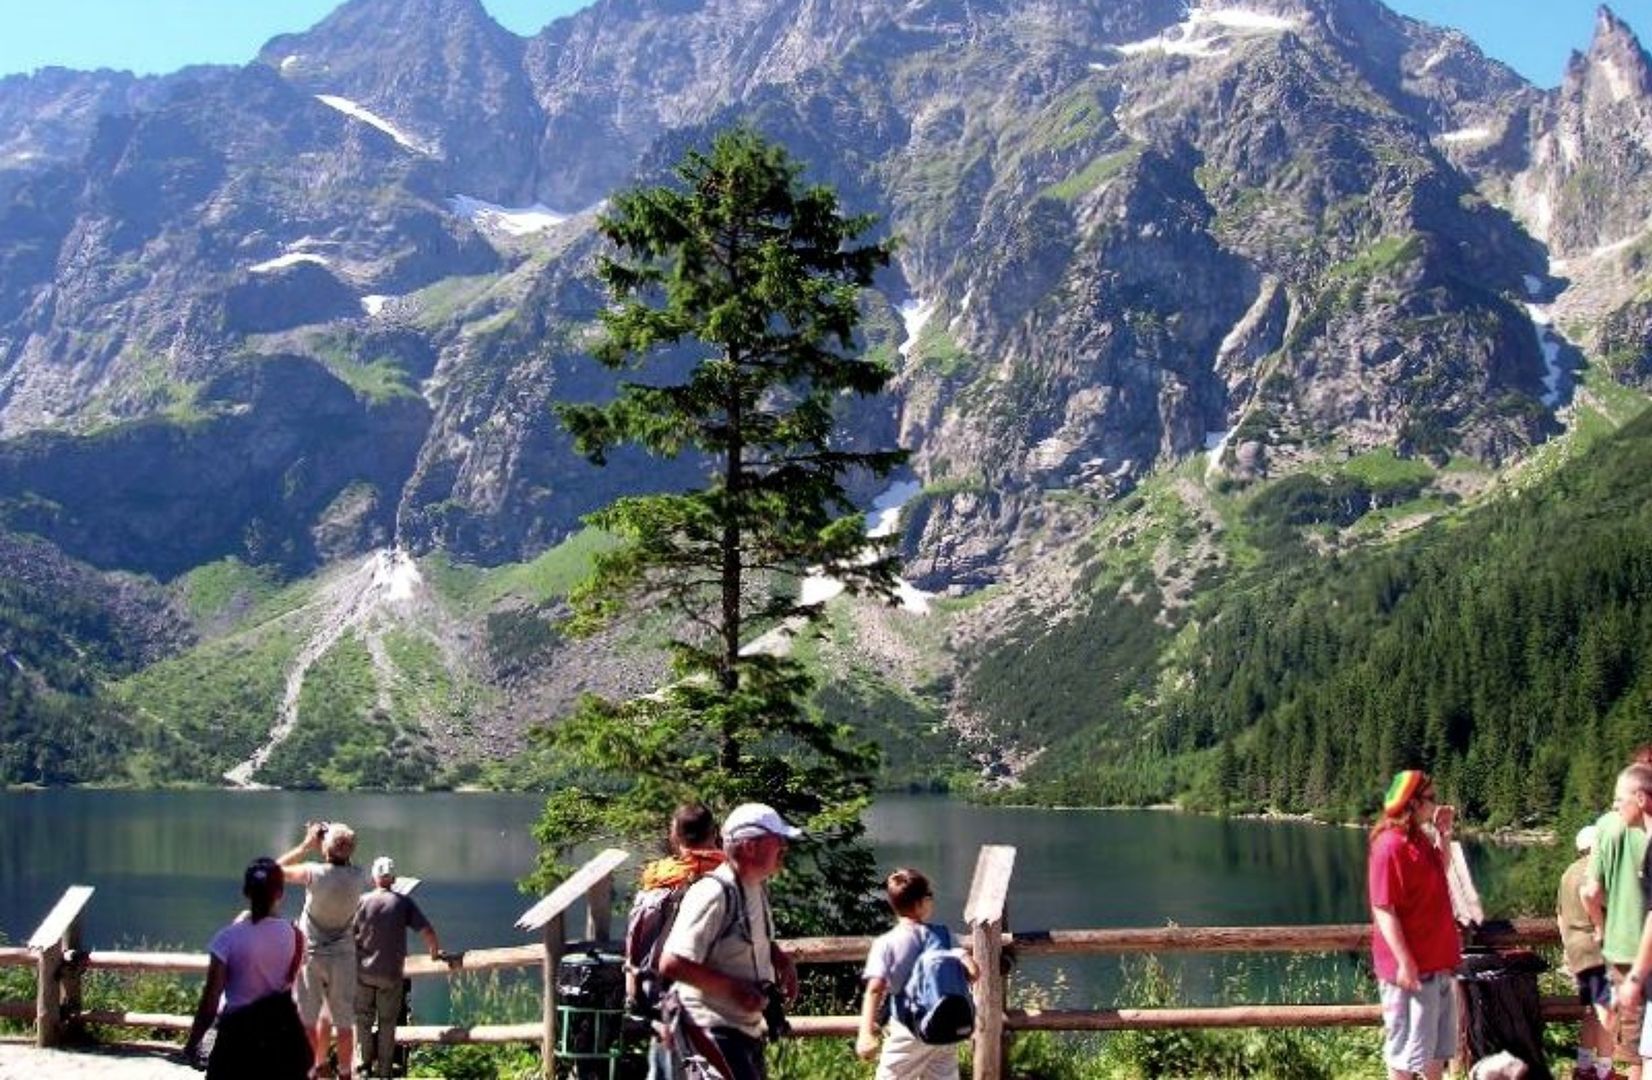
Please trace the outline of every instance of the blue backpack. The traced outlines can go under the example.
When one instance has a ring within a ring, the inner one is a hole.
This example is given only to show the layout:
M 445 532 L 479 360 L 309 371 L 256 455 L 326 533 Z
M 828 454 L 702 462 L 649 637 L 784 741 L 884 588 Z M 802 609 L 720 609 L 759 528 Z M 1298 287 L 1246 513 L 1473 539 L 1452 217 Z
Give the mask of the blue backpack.
M 916 960 L 903 988 L 895 997 L 896 1017 L 921 1041 L 927 1044 L 944 1045 L 963 1041 L 972 1035 L 975 1025 L 975 1010 L 967 967 L 952 949 L 951 935 L 946 927 L 924 925 L 922 950 Z

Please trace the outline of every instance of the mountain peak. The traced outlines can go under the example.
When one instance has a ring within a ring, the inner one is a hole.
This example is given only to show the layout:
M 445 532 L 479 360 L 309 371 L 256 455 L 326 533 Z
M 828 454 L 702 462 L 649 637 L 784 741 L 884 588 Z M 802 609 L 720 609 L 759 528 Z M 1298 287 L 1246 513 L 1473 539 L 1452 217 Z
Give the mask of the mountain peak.
M 1604 94 L 1606 100 L 1613 102 L 1652 96 L 1652 64 L 1632 29 L 1604 4 L 1598 8 L 1594 35 L 1586 56 L 1574 52 L 1566 72 L 1565 85 L 1570 90 L 1581 90 L 1588 98 Z

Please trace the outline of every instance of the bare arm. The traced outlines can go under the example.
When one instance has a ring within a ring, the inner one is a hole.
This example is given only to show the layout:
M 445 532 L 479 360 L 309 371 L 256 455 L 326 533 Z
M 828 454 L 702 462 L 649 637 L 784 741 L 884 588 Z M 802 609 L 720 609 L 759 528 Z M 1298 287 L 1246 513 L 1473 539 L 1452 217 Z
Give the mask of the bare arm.
M 418 932 L 427 947 L 429 956 L 433 959 L 439 959 L 442 952 L 436 932 L 432 926 L 428 925 Z
M 1625 979 L 1618 989 L 1618 1000 L 1620 1005 L 1632 1009 L 1639 1005 L 1645 994 L 1645 980 L 1652 971 L 1652 913 L 1649 913 L 1643 926 L 1643 930 L 1634 961 Z
M 1450 805 L 1438 805 L 1432 820 L 1435 832 L 1435 842 L 1445 865 L 1449 870 L 1452 854 L 1451 849 L 1452 835 L 1455 818 L 1455 808 Z
M 660 969 L 663 977 L 693 986 L 710 996 L 729 1002 L 748 1012 L 761 1011 L 766 999 L 760 988 L 752 981 L 731 976 L 703 964 L 675 954 L 667 953 L 661 959 Z
M 881 977 L 866 979 L 863 997 L 859 1028 L 855 1047 L 857 1055 L 863 1060 L 871 1060 L 877 1055 L 879 1042 L 877 1019 L 888 993 L 888 981 Z
M 1373 906 L 1372 911 L 1375 926 L 1394 955 L 1397 967 L 1395 985 L 1409 991 L 1416 991 L 1420 986 L 1415 960 L 1411 953 L 1396 913 L 1390 908 Z
M 1599 881 L 1590 877 L 1585 883 L 1580 891 L 1580 895 L 1596 934 L 1597 940 L 1602 936 L 1605 916 L 1604 899 L 1604 891 Z
M 285 880 L 290 883 L 309 884 L 309 872 L 298 866 L 309 851 L 320 852 L 325 825 L 319 823 L 307 824 L 305 835 L 299 844 L 276 858 L 277 863 L 285 868 Z
M 795 1001 L 799 992 L 799 983 L 796 966 L 791 957 L 777 944 L 771 942 L 771 961 L 777 982 L 787 1003 Z
M 227 975 L 223 961 L 213 955 L 209 960 L 209 965 L 188 1038 L 183 1048 L 183 1054 L 188 1058 L 193 1058 L 198 1051 L 201 1042 L 217 1014 Z

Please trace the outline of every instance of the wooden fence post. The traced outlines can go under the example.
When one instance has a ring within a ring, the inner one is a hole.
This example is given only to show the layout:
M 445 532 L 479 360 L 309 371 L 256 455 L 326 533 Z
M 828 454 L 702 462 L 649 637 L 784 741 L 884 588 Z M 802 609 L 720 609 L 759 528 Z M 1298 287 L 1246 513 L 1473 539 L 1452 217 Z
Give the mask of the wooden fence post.
M 54 1047 L 61 1042 L 65 1023 L 66 1005 L 77 1011 L 80 1005 L 80 983 L 78 971 L 66 966 L 64 954 L 80 945 L 79 919 L 82 911 L 95 890 L 91 886 L 77 885 L 68 888 L 30 938 L 27 946 L 36 953 L 37 990 L 35 1015 L 37 1028 L 36 1045 L 43 1048 Z
M 982 845 L 963 918 L 971 931 L 975 958 L 980 973 L 976 985 L 977 1019 L 973 1048 L 973 1080 L 1001 1080 L 1004 1074 L 1007 995 L 1007 978 L 1003 966 L 1002 945 L 1008 889 L 1013 872 L 1016 849 L 1010 846 Z
M 61 991 L 58 979 L 62 966 L 62 951 L 60 945 L 55 944 L 39 952 L 36 968 L 37 972 L 36 1021 L 37 1032 L 36 1045 L 42 1048 L 56 1047 L 61 1041 L 62 1024 Z
M 612 906 L 612 876 L 615 869 L 630 857 L 621 849 L 607 849 L 591 859 L 521 916 L 516 923 L 517 928 L 528 931 L 542 931 L 543 949 L 543 1006 L 542 1063 L 543 1076 L 549 1080 L 555 1075 L 557 1043 L 557 968 L 566 946 L 565 913 L 581 896 L 587 899 L 587 927 L 594 937 L 599 928 L 606 937 Z
M 77 1033 L 82 1029 L 80 1017 L 83 1008 L 82 975 L 84 964 L 84 954 L 82 950 L 82 921 L 77 917 L 67 926 L 61 942 L 64 964 L 60 970 L 59 979 L 62 990 L 62 1004 L 67 1026 Z
M 554 1079 L 557 1044 L 558 1000 L 557 975 L 566 939 L 564 913 L 556 913 L 545 926 L 543 933 L 544 956 L 542 968 L 543 976 L 543 994 L 542 1075 L 547 1080 Z

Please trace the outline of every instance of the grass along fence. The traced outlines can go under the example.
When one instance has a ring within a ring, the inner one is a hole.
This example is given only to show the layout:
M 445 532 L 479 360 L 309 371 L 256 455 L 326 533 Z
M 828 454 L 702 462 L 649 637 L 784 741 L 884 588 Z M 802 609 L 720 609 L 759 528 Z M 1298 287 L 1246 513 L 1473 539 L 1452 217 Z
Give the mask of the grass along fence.
M 976 989 L 978 1019 L 973 1051 L 974 1080 L 999 1080 L 1004 1074 L 1006 1037 L 1015 1031 L 1096 1032 L 1135 1030 L 1380 1026 L 1379 1004 L 1347 1003 L 1096 1009 L 1011 1009 L 1007 1003 L 1015 957 L 1203 953 L 1342 953 L 1369 949 L 1370 925 L 1342 925 L 1009 931 L 1006 912 L 1015 859 L 1014 847 L 982 846 L 964 914 L 981 974 Z M 614 872 L 630 857 L 622 850 L 608 848 L 525 912 L 515 926 L 539 939 L 531 944 L 469 950 L 448 963 L 410 956 L 406 973 L 413 978 L 445 977 L 452 971 L 478 972 L 539 966 L 542 971 L 542 1019 L 535 1023 L 400 1027 L 397 1042 L 413 1045 L 539 1043 L 545 1077 L 555 1075 L 558 1047 L 557 967 L 563 956 L 596 948 L 613 951 Z M 24 947 L 0 948 L 0 967 L 32 967 L 36 974 L 36 1001 L 0 1001 L 0 1017 L 34 1022 L 38 1046 L 59 1046 L 70 1031 L 88 1024 L 185 1033 L 191 1016 L 82 1008 L 81 975 L 87 970 L 204 975 L 208 957 L 203 953 L 90 950 L 81 947 L 80 916 L 95 890 L 79 884 L 66 891 Z M 867 936 L 788 939 L 780 944 L 800 964 L 861 963 L 872 941 Z M 1475 932 L 1477 944 L 1494 946 L 1548 946 L 1560 940 L 1553 920 L 1529 919 Z M 803 1038 L 853 1038 L 859 1021 L 856 1015 L 792 1016 L 793 1034 Z M 1542 1001 L 1545 1022 L 1576 1022 L 1584 1012 L 1572 997 L 1554 997 Z M 584 907 L 584 941 L 568 941 L 566 928 L 577 904 Z

